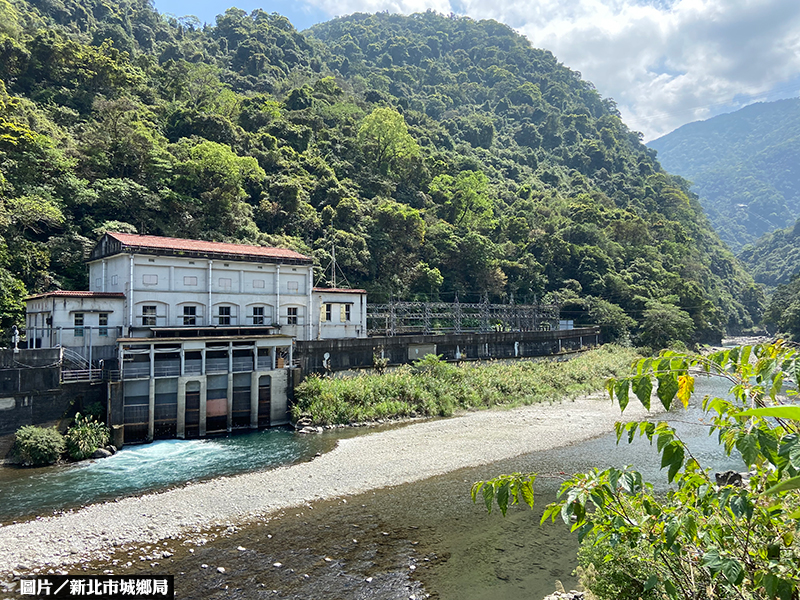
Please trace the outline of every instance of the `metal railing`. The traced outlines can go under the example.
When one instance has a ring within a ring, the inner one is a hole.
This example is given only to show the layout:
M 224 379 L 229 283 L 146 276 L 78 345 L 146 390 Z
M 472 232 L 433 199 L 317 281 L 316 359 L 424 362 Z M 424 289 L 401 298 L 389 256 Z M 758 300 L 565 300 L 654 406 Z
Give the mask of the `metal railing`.
M 123 365 L 122 373 L 124 379 L 130 379 L 148 377 L 150 376 L 150 364 L 149 363 L 127 363 Z
M 62 368 L 64 363 L 71 363 L 78 367 L 77 371 L 89 369 L 90 365 L 88 359 L 76 352 L 68 348 L 62 348 Z
M 106 379 L 104 371 L 101 369 L 79 369 L 75 370 L 61 370 L 61 381 L 64 382 L 93 381 L 102 381 Z

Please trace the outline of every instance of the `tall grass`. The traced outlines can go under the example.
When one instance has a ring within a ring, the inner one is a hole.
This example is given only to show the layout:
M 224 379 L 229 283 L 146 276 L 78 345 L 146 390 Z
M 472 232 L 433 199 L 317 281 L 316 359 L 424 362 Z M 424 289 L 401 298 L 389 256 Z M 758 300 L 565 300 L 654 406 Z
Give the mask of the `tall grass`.
M 346 424 L 389 418 L 451 416 L 455 411 L 500 406 L 517 406 L 569 398 L 602 389 L 607 377 L 624 375 L 637 356 L 636 350 L 613 345 L 607 345 L 561 362 L 548 360 L 468 363 L 459 366 L 443 362 L 431 356 L 382 375 L 371 373 L 345 378 L 323 378 L 312 376 L 303 381 L 296 390 L 292 413 L 294 420 L 309 418 L 317 425 Z

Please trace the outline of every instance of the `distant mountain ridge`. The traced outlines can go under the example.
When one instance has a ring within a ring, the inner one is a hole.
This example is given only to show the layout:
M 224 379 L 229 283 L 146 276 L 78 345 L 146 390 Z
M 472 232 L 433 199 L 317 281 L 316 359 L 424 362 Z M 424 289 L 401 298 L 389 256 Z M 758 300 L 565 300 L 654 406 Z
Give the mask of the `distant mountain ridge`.
M 658 158 L 664 168 L 693 182 L 692 191 L 698 194 L 713 226 L 723 240 L 736 252 L 767 233 L 792 225 L 800 214 L 800 98 L 753 104 L 733 113 L 718 116 L 708 120 L 688 124 L 647 144 L 658 152 Z

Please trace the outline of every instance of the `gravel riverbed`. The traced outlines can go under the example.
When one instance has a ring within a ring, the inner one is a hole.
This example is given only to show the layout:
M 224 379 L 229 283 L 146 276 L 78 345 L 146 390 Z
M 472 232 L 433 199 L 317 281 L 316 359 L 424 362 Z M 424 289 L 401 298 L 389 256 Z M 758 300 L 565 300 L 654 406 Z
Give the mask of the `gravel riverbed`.
M 60 569 L 109 556 L 118 547 L 129 544 L 151 543 L 184 537 L 211 527 L 242 525 L 289 507 L 313 505 L 315 501 L 342 497 L 384 487 L 413 482 L 466 467 L 476 466 L 582 441 L 611 431 L 615 422 L 621 420 L 618 406 L 611 404 L 606 394 L 559 403 L 528 406 L 509 410 L 500 409 L 471 412 L 452 418 L 422 422 L 338 441 L 337 448 L 306 463 L 186 485 L 178 489 L 92 505 L 67 513 L 0 527 L 0 579 L 31 574 L 33 568 Z M 642 417 L 645 410 L 633 402 L 624 415 L 624 421 Z

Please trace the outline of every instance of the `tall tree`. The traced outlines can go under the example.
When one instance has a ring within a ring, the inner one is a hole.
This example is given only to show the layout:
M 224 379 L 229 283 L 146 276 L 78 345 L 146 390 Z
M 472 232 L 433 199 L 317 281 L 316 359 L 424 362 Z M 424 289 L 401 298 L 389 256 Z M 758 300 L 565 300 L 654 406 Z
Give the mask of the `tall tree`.
M 365 118 L 358 132 L 358 142 L 364 153 L 380 173 L 387 174 L 398 174 L 402 167 L 403 161 L 419 155 L 419 146 L 409 133 L 404 117 L 394 109 L 390 108 L 379 107 Z

